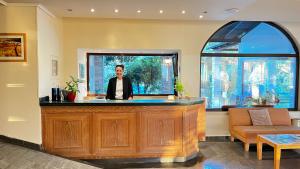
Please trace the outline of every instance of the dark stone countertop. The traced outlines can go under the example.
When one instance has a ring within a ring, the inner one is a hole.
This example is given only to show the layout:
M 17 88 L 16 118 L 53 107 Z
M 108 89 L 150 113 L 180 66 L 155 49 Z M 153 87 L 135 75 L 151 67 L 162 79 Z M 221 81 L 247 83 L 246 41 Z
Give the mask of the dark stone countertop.
M 204 102 L 204 100 L 200 98 L 190 98 L 188 99 L 178 99 L 174 100 L 160 99 L 146 99 L 126 100 L 107 100 L 103 99 L 87 100 L 71 102 L 67 101 L 52 101 L 40 100 L 40 106 L 162 106 L 166 105 L 170 106 L 175 105 L 189 105 L 200 104 Z

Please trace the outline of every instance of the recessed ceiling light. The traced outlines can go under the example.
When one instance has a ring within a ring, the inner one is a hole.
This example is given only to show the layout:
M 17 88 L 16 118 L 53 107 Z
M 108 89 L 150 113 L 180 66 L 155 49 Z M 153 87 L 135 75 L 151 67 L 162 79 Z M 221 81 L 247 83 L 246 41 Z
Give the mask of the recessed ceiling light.
M 159 13 L 162 14 L 163 12 L 163 10 L 159 10 Z
M 90 12 L 95 12 L 95 10 L 96 9 L 92 8 L 91 7 Z
M 199 18 L 201 19 L 205 16 L 202 15 L 200 15 Z
M 137 10 L 137 13 L 141 13 L 141 10 Z
M 117 13 L 120 11 L 117 9 L 115 9 L 114 12 Z
M 184 10 L 182 10 L 181 13 L 184 14 L 187 12 Z

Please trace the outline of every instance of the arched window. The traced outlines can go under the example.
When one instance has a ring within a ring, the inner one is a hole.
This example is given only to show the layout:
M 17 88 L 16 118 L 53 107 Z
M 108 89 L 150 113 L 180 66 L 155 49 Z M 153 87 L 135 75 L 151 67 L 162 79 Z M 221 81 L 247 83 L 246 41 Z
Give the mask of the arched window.
M 275 107 L 282 108 L 297 109 L 298 77 L 298 58 L 299 54 L 296 46 L 289 34 L 277 25 L 271 22 L 249 21 L 233 21 L 223 26 L 209 38 L 201 53 L 201 86 L 200 95 L 207 98 L 207 109 L 219 109 L 226 105 L 243 105 L 264 104 L 266 99 L 267 104 L 275 104 Z

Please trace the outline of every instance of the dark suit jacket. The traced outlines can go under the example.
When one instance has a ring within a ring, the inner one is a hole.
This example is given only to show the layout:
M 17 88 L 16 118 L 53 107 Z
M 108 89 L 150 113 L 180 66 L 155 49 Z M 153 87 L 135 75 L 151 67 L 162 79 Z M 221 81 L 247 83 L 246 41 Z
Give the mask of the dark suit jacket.
M 123 100 L 127 100 L 129 97 L 133 97 L 133 93 L 132 86 L 130 79 L 126 77 L 123 77 Z M 116 100 L 115 99 L 116 87 L 117 77 L 116 77 L 109 79 L 109 83 L 108 85 L 106 99 Z

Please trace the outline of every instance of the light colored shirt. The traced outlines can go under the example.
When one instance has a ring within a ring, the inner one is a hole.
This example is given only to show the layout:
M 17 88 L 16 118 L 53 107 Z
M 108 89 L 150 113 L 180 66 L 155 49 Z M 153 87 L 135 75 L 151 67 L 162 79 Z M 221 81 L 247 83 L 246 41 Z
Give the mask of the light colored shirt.
M 118 99 L 123 99 L 123 80 L 121 79 L 122 80 L 117 79 L 116 85 L 116 89 L 115 98 Z

